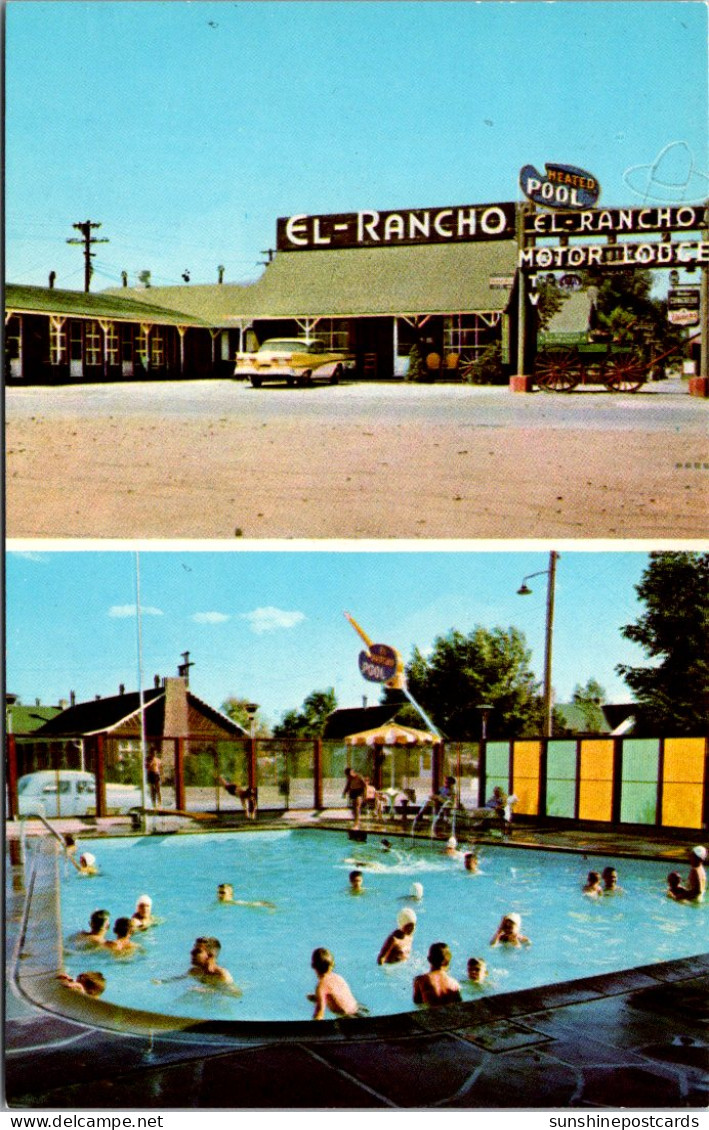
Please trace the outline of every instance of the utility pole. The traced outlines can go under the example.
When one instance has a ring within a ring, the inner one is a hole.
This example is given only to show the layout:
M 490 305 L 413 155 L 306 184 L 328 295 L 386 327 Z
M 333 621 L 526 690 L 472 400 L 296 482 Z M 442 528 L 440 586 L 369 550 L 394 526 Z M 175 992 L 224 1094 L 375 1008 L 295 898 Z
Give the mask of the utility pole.
M 94 244 L 111 242 L 107 239 L 99 239 L 92 236 L 92 229 L 97 229 L 101 227 L 101 223 L 88 221 L 75 223 L 72 226 L 83 234 L 81 239 L 74 238 L 65 240 L 69 244 L 83 244 L 85 261 L 84 291 L 88 293 L 90 289 L 90 282 L 93 271 L 91 260 L 94 257 L 90 247 Z

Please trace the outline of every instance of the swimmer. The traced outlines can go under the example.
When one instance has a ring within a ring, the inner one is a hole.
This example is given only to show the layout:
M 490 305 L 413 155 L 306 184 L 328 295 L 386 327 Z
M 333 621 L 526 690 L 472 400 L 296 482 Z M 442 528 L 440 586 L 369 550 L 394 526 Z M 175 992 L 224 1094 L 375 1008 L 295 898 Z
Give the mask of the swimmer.
M 668 883 L 667 897 L 679 901 L 686 900 L 689 896 L 682 884 L 680 872 L 672 871 L 667 876 L 667 885 Z
M 235 984 L 230 972 L 216 963 L 221 949 L 221 943 L 217 938 L 209 936 L 201 936 L 196 938 L 190 953 L 190 967 L 185 973 L 164 979 L 152 978 L 152 984 L 165 984 L 191 978 L 203 985 L 212 989 L 222 990 L 234 996 L 242 996 L 241 991 Z
M 315 1003 L 314 1020 L 324 1020 L 327 1009 L 337 1016 L 350 1016 L 366 1015 L 367 1010 L 358 1004 L 344 978 L 334 972 L 334 957 L 328 949 L 320 947 L 313 951 L 311 959 L 311 967 L 317 975 L 318 981 L 314 995 L 309 993 L 307 999 Z
M 217 898 L 219 902 L 226 904 L 250 907 L 258 907 L 262 908 L 275 909 L 275 903 L 265 900 L 243 900 L 234 898 L 234 889 L 232 884 L 226 883 L 220 883 L 217 889 Z
M 109 928 L 110 918 L 109 910 L 99 909 L 93 912 L 90 917 L 88 931 L 79 931 L 71 940 L 72 944 L 84 948 L 92 948 L 98 946 L 103 946 L 107 943 L 106 934 Z
M 363 893 L 364 890 L 363 875 L 361 870 L 354 870 L 350 872 L 349 877 L 350 891 L 353 895 Z
M 100 972 L 96 971 L 87 971 L 78 975 L 75 979 L 66 973 L 59 974 L 57 978 L 65 987 L 73 991 L 92 997 L 100 997 L 104 991 L 106 983 L 104 975 Z
M 424 892 L 423 885 L 419 882 L 413 882 L 410 888 L 409 897 L 414 900 L 419 901 L 423 898 Z
M 131 918 L 121 917 L 114 922 L 113 929 L 116 939 L 106 941 L 105 947 L 111 951 L 114 955 L 125 956 L 133 954 L 141 948 L 134 942 L 130 940 L 134 930 L 133 921 Z
M 460 986 L 450 975 L 448 971 L 452 956 L 449 948 L 445 942 L 436 942 L 431 945 L 428 952 L 428 960 L 430 967 L 430 972 L 416 976 L 413 983 L 413 1000 L 415 1004 L 440 1005 L 462 1001 Z
M 382 839 L 381 844 L 381 850 L 384 852 L 389 852 L 392 850 L 392 846 L 391 842 L 387 839 Z
M 388 935 L 377 957 L 377 965 L 400 963 L 407 960 L 410 956 L 417 919 L 416 913 L 410 907 L 404 907 L 397 916 L 397 928 Z
M 706 858 L 706 849 L 702 846 L 697 846 L 690 851 L 690 869 L 685 886 L 681 884 L 681 878 L 676 871 L 668 874 L 668 896 L 680 901 L 702 901 L 706 888 L 706 876 L 703 864 Z
M 477 873 L 479 868 L 479 862 L 477 854 L 473 852 L 468 852 L 464 854 L 464 869 L 472 873 Z
M 146 930 L 155 925 L 157 921 L 152 914 L 152 898 L 148 895 L 143 893 L 138 899 L 132 917 L 133 926 L 134 930 Z
M 606 866 L 602 872 L 602 877 L 604 884 L 603 895 L 614 894 L 620 894 L 624 893 L 623 888 L 617 884 L 618 876 L 616 869 L 610 866 Z
M 487 964 L 482 958 L 470 957 L 467 963 L 467 972 L 468 980 L 477 984 L 481 983 L 487 979 L 488 973 Z
M 461 853 L 458 849 L 458 844 L 455 836 L 451 836 L 447 841 L 444 851 L 445 855 L 452 858 L 460 857 Z
M 94 876 L 99 874 L 98 868 L 96 865 L 96 860 L 94 855 L 88 852 L 81 855 L 79 861 L 79 873 L 84 876 Z
M 504 916 L 491 940 L 490 945 L 494 947 L 500 944 L 508 945 L 517 947 L 523 945 L 531 945 L 530 939 L 520 933 L 521 921 L 520 915 L 516 913 L 511 913 Z
M 583 894 L 589 897 L 603 897 L 603 890 L 601 886 L 601 875 L 597 871 L 593 870 L 588 872 L 586 884 L 583 887 Z

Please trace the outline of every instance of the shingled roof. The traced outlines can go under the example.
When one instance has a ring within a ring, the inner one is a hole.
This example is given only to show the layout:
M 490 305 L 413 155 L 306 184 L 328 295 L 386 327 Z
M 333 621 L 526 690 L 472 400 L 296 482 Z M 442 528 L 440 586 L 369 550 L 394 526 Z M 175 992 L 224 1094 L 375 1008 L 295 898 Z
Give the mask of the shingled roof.
M 227 325 L 254 318 L 350 317 L 464 313 L 492 313 L 505 310 L 510 300 L 510 288 L 500 285 L 499 278 L 513 279 L 517 253 L 515 241 L 481 242 L 280 252 L 257 281 L 248 285 L 223 285 L 168 287 L 130 292 L 137 300 L 182 310 L 211 324 Z
M 12 284 L 8 284 L 5 289 L 5 308 L 10 313 L 58 314 L 71 317 L 106 318 L 116 321 L 155 322 L 160 324 L 209 326 L 213 324 L 180 309 L 173 309 L 164 303 L 155 304 L 150 299 L 150 292 L 129 291 L 90 293 L 51 288 Z M 143 293 L 148 295 L 146 301 L 141 300 Z

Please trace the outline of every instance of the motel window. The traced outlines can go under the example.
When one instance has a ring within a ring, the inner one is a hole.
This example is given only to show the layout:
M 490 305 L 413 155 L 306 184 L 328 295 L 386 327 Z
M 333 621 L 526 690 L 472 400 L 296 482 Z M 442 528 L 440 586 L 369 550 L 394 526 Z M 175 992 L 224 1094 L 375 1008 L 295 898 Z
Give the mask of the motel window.
M 65 324 L 60 325 L 50 320 L 49 336 L 50 340 L 50 365 L 59 365 L 66 364 L 67 360 L 67 338 Z
M 72 321 L 70 329 L 70 360 L 81 362 L 83 358 L 83 330 L 82 323 L 78 321 Z
M 150 349 L 151 367 L 156 369 L 163 368 L 165 364 L 165 351 L 164 332 L 162 328 L 158 327 L 154 327 L 150 336 Z
M 121 357 L 123 362 L 128 363 L 132 363 L 134 354 L 134 330 L 132 326 L 124 326 L 121 338 Z
M 348 319 L 321 319 L 318 323 L 313 335 L 318 340 L 322 341 L 328 349 L 347 351 L 349 349 L 350 335 Z
M 101 331 L 98 321 L 91 320 L 86 323 L 85 332 L 85 356 L 87 366 L 98 366 L 102 365 L 102 348 Z
M 465 360 L 475 360 L 486 346 L 499 338 L 498 321 L 495 315 L 482 316 L 477 314 L 459 314 L 446 317 L 444 321 L 444 353 L 457 353 Z
M 148 334 L 144 328 L 140 327 L 136 334 L 135 345 L 136 357 L 138 361 L 144 368 L 148 368 L 148 351 L 149 347 L 148 338 Z
M 106 358 L 108 366 L 118 366 L 120 359 L 120 340 L 117 326 L 113 323 L 108 323 L 105 333 Z

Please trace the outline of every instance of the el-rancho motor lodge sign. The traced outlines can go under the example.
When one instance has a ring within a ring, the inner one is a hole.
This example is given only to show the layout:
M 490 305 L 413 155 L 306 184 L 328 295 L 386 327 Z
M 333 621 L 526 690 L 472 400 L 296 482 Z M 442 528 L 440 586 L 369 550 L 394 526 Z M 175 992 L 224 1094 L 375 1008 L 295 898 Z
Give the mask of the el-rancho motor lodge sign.
M 388 246 L 394 245 L 511 239 L 515 238 L 515 203 L 504 203 L 386 211 L 367 210 L 351 213 L 310 216 L 303 214 L 277 219 L 277 249 L 281 251 Z

